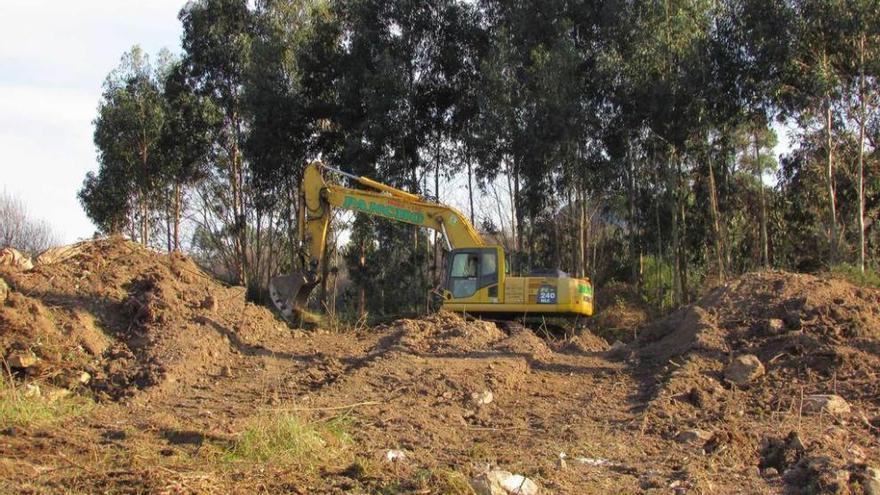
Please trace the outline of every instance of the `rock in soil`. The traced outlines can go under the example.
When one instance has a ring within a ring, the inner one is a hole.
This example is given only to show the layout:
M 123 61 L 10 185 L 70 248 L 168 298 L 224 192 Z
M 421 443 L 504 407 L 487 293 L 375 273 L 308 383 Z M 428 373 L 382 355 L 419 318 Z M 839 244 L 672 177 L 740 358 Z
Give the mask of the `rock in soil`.
M 484 390 L 483 392 L 475 392 L 471 394 L 471 399 L 474 404 L 478 406 L 484 406 L 490 404 L 494 400 L 494 396 L 492 392 L 488 390 Z
M 6 359 L 8 365 L 14 369 L 26 369 L 36 365 L 39 359 L 37 357 L 33 352 L 27 351 L 14 351 Z
M 866 467 L 859 480 L 862 489 L 866 495 L 880 495 L 880 471 L 875 467 Z
M 760 360 L 755 356 L 751 354 L 744 354 L 734 358 L 732 362 L 727 366 L 724 372 L 725 379 L 738 386 L 744 386 L 764 375 L 765 371 L 764 367 Z
M 474 491 L 479 495 L 536 495 L 540 492 L 538 485 L 530 479 L 520 475 L 501 470 L 493 470 L 480 474 L 471 480 L 471 485 Z
M 803 407 L 803 412 L 810 414 L 816 414 L 822 412 L 834 415 L 841 415 L 850 413 L 851 408 L 847 401 L 838 395 L 830 394 L 819 394 L 808 396 L 804 398 Z

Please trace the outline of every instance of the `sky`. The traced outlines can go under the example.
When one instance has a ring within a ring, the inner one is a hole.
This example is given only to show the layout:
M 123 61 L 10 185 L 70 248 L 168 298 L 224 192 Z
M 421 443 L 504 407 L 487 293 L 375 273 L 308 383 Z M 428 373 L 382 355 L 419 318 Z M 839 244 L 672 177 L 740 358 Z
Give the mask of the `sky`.
M 86 172 L 97 169 L 96 154 L 92 139 L 92 121 L 96 114 L 104 79 L 118 64 L 122 54 L 136 44 L 152 55 L 164 47 L 179 53 L 181 30 L 177 15 L 185 2 L 181 0 L 0 0 L 0 160 L 0 189 L 21 199 L 33 218 L 48 220 L 62 242 L 67 243 L 91 236 L 95 229 L 81 208 L 76 196 Z

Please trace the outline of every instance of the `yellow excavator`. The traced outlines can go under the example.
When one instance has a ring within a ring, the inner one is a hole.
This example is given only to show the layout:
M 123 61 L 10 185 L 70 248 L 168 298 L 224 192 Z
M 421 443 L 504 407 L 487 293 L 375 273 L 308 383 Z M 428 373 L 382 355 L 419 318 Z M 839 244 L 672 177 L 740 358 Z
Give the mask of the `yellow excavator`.
M 304 269 L 300 272 L 274 278 L 269 285 L 271 300 L 287 320 L 304 310 L 310 293 L 319 282 L 332 208 L 350 210 L 432 229 L 441 233 L 449 252 L 442 291 L 442 308 L 453 311 L 500 318 L 527 316 L 591 316 L 593 312 L 593 288 L 589 279 L 570 277 L 559 271 L 534 273 L 530 276 L 515 276 L 511 274 L 504 250 L 499 246 L 487 246 L 480 235 L 466 218 L 454 208 L 428 200 L 420 196 L 362 177 L 331 168 L 317 161 L 309 164 L 305 169 L 300 193 L 302 202 L 298 225 L 305 256 Z M 333 172 L 350 179 L 368 189 L 353 189 L 326 182 L 322 170 Z

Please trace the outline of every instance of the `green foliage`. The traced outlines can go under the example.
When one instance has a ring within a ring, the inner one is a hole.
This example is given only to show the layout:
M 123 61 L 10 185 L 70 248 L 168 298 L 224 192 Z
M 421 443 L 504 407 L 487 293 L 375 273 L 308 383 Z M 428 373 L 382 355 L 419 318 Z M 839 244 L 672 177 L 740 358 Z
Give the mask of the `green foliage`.
M 876 288 L 880 288 L 880 270 L 873 267 L 868 268 L 863 272 L 855 265 L 847 263 L 840 263 L 830 267 L 828 271 L 833 274 L 844 278 L 855 285 L 872 287 Z
M 675 304 L 673 296 L 673 282 L 674 278 L 673 267 L 667 262 L 660 260 L 653 256 L 645 256 L 643 262 L 643 270 L 642 275 L 645 298 L 650 305 L 663 311 L 673 308 Z
M 226 457 L 230 462 L 254 462 L 261 463 L 270 462 L 274 465 L 286 466 L 306 470 L 313 470 L 326 463 L 338 460 L 353 441 L 346 430 L 347 421 L 343 418 L 335 418 L 328 421 L 309 422 L 295 413 L 280 411 L 265 411 L 253 417 L 228 451 Z
M 144 55 L 135 49 L 110 77 L 95 126 L 102 168 L 86 177 L 80 198 L 89 215 L 105 233 L 128 229 L 145 239 L 164 220 L 168 231 L 178 215 L 188 218 L 201 258 L 254 295 L 264 294 L 266 281 L 280 271 L 301 268 L 297 229 L 302 207 L 297 196 L 304 164 L 317 156 L 335 166 L 428 197 L 459 203 L 464 193 L 451 188 L 467 173 L 468 203 L 476 196 L 475 222 L 512 253 L 516 269 L 551 267 L 589 275 L 599 285 L 616 279 L 641 287 L 652 306 L 667 309 L 694 299 L 704 285 L 764 266 L 810 271 L 857 258 L 864 243 L 869 262 L 880 249 L 880 181 L 876 143 L 880 120 L 876 93 L 880 62 L 877 6 L 870 1 L 772 0 L 573 2 L 438 1 L 434 2 L 197 0 L 181 10 L 183 57 L 153 71 Z M 334 233 L 347 240 L 339 270 L 352 281 L 343 299 L 351 312 L 380 316 L 422 311 L 444 261 L 427 236 L 408 227 L 359 217 Z M 783 122 L 791 153 L 776 160 L 777 122 Z M 150 138 L 146 159 L 131 126 Z M 858 228 L 862 198 L 866 232 Z M 147 109 L 139 121 L 133 107 Z

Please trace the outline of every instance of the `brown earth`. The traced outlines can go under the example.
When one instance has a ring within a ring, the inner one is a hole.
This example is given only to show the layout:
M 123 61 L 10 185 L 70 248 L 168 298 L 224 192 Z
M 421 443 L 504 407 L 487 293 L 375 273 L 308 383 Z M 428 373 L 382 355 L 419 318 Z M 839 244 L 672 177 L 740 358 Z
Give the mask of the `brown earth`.
M 643 327 L 632 347 L 608 349 L 607 342 L 586 331 L 562 340 L 544 339 L 524 327 L 469 320 L 447 313 L 344 333 L 289 329 L 266 309 L 244 302 L 241 288 L 221 286 L 183 256 L 158 254 L 117 239 L 84 244 L 74 256 L 27 271 L 0 271 L 12 290 L 0 309 L 0 355 L 31 352 L 40 360 L 25 370 L 10 369 L 16 381 L 71 388 L 97 402 L 85 413 L 49 424 L 10 427 L 0 432 L 0 493 L 470 493 L 452 480 L 472 477 L 490 466 L 527 476 L 542 486 L 542 493 L 870 493 L 872 466 L 879 466 L 877 372 L 880 368 L 880 291 L 855 287 L 843 281 L 782 273 L 751 274 L 712 291 L 695 304 Z M 256 417 L 293 413 L 311 424 L 342 424 L 352 441 L 308 468 L 275 462 L 230 460 L 226 454 Z M 724 380 L 724 368 L 734 356 L 753 353 L 763 364 L 766 374 L 741 387 Z M 844 397 L 852 409 L 840 415 L 807 412 L 805 397 L 834 393 Z M 405 458 L 390 463 L 384 460 L 390 449 L 403 451 Z M 74 383 L 84 370 L 93 377 L 87 384 Z

